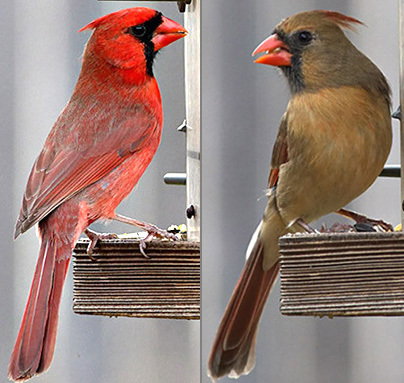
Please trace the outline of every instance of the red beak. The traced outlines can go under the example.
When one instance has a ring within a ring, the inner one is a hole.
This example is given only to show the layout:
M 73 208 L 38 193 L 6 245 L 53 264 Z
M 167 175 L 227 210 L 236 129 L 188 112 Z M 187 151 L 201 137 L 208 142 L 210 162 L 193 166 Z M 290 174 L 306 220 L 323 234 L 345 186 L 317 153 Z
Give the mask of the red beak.
M 175 41 L 186 36 L 188 32 L 184 27 L 177 23 L 172 20 L 162 16 L 163 22 L 159 25 L 155 31 L 154 37 L 153 37 L 152 41 L 154 44 L 154 50 L 157 51 Z
M 292 55 L 289 51 L 288 46 L 284 42 L 280 40 L 277 34 L 275 33 L 262 42 L 254 51 L 252 55 L 253 56 L 259 53 L 265 52 L 265 54 L 257 58 L 254 62 L 264 64 L 276 66 L 291 66 L 291 59 Z

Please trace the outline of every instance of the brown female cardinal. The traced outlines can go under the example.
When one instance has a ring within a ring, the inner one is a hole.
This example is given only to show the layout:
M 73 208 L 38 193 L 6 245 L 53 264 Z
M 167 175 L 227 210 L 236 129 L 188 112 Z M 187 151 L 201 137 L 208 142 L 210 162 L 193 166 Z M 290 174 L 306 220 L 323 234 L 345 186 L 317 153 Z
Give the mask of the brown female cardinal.
M 352 28 L 360 21 L 336 12 L 318 10 L 296 14 L 279 23 L 270 37 L 257 47 L 253 54 L 263 53 L 255 62 L 279 67 L 289 82 L 291 98 L 281 122 L 273 151 L 268 188 L 268 202 L 263 218 L 254 235 L 247 251 L 248 259 L 228 304 L 215 338 L 208 363 L 208 372 L 212 380 L 228 375 L 234 377 L 249 373 L 255 365 L 255 345 L 260 317 L 269 293 L 276 279 L 278 271 L 278 238 L 288 232 L 310 230 L 309 223 L 333 211 L 356 218 L 360 217 L 341 208 L 368 189 L 380 173 L 391 148 L 390 90 L 385 78 L 379 69 L 350 42 L 343 32 L 344 28 Z
M 99 219 L 116 219 L 124 222 L 138 224 L 153 234 L 164 235 L 164 232 L 151 225 L 116 215 L 115 209 L 134 187 L 152 159 L 160 142 L 163 116 L 160 93 L 153 72 L 153 61 L 157 52 L 163 47 L 185 36 L 186 30 L 180 25 L 155 10 L 147 8 L 132 8 L 119 11 L 99 18 L 82 29 L 94 29 L 85 49 L 80 76 L 70 100 L 56 121 L 32 169 L 23 199 L 22 206 L 15 230 L 15 237 L 37 224 L 41 244 L 39 256 L 27 304 L 9 365 L 9 378 L 15 381 L 23 381 L 48 369 L 52 359 L 55 346 L 60 299 L 72 251 L 79 237 L 91 223 Z

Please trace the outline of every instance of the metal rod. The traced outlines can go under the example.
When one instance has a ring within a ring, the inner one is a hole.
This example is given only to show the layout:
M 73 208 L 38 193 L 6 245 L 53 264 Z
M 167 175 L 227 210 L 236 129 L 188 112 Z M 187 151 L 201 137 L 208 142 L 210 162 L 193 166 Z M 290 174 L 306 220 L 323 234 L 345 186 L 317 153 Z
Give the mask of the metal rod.
M 390 177 L 399 178 L 401 175 L 401 166 L 399 165 L 386 165 L 383 169 L 379 176 L 384 177 Z
M 400 106 L 404 105 L 404 90 L 403 86 L 404 76 L 404 23 L 404 0 L 399 0 L 399 42 L 400 64 Z M 404 119 L 400 119 L 400 144 L 401 166 L 403 169 L 404 165 Z M 404 177 L 401 177 L 401 201 L 404 201 Z M 402 208 L 401 213 L 402 228 L 404 226 L 404 212 Z
M 193 0 L 191 4 L 187 6 L 184 16 L 184 24 L 189 33 L 185 40 L 185 84 L 186 112 L 187 132 L 186 130 L 187 152 L 186 170 L 187 174 L 187 206 L 193 206 L 193 214 L 187 218 L 187 230 L 188 240 L 193 241 L 200 241 L 200 4 L 201 0 Z
M 186 185 L 186 173 L 166 173 L 163 178 L 164 182 L 169 185 Z M 400 178 L 401 169 L 401 165 L 386 165 L 383 169 L 379 176 L 382 177 L 396 178 Z
M 169 185 L 186 185 L 186 173 L 166 173 L 163 178 L 165 183 Z

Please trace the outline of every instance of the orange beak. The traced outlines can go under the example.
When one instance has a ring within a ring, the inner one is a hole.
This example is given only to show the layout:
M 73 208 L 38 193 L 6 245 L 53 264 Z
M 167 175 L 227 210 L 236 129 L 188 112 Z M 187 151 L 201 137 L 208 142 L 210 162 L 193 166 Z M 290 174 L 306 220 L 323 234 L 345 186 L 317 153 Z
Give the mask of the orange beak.
M 291 66 L 291 59 L 292 55 L 289 51 L 288 46 L 284 42 L 280 40 L 277 34 L 275 33 L 262 42 L 254 51 L 251 56 L 254 56 L 259 53 L 265 52 L 265 54 L 257 58 L 254 62 L 264 64 L 276 66 Z
M 157 51 L 173 42 L 186 36 L 188 32 L 184 27 L 177 23 L 172 20 L 162 16 L 163 22 L 156 28 L 154 36 L 151 41 L 154 43 L 154 51 Z

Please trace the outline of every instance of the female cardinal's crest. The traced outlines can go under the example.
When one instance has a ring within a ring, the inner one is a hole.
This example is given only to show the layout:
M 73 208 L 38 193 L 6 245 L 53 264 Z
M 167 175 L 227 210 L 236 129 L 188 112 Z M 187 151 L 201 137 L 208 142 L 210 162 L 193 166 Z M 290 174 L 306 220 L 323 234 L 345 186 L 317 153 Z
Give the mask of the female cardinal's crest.
M 318 11 L 323 14 L 328 18 L 332 20 L 335 23 L 342 28 L 353 30 L 355 30 L 355 24 L 365 25 L 364 24 L 364 23 L 352 17 L 347 16 L 335 11 L 331 11 L 322 10 Z

